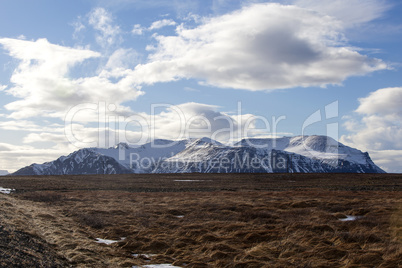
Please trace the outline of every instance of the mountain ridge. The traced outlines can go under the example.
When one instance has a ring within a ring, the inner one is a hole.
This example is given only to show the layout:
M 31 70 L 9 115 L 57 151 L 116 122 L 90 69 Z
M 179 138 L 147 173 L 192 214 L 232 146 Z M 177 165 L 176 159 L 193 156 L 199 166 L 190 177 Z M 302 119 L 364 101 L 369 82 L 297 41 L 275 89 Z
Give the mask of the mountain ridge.
M 158 140 L 138 146 L 131 146 L 126 143 L 121 143 L 111 148 L 84 148 L 76 151 L 67 156 L 62 156 L 55 160 L 41 164 L 32 164 L 13 173 L 10 175 L 67 175 L 90 174 L 116 174 L 139 173 L 190 173 L 194 172 L 207 173 L 274 173 L 278 172 L 291 173 L 327 173 L 331 172 L 364 173 L 386 173 L 382 169 L 375 165 L 368 153 L 364 153 L 357 149 L 346 146 L 327 136 L 311 135 L 313 136 L 302 136 L 275 138 L 253 139 L 244 139 L 232 145 L 226 145 L 208 138 L 192 139 L 175 141 L 167 140 Z

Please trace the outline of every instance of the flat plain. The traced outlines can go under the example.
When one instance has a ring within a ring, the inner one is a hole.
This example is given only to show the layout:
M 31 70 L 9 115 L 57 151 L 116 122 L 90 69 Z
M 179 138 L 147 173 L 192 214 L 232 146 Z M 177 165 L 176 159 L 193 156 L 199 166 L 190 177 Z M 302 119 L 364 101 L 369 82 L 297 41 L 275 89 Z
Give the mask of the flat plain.
M 0 267 L 129 267 L 156 264 L 169 264 L 182 267 L 402 267 L 402 176 L 398 174 L 163 174 L 124 175 L 48 176 L 26 177 L 0 177 L 0 187 L 16 189 L 10 194 L 0 194 Z

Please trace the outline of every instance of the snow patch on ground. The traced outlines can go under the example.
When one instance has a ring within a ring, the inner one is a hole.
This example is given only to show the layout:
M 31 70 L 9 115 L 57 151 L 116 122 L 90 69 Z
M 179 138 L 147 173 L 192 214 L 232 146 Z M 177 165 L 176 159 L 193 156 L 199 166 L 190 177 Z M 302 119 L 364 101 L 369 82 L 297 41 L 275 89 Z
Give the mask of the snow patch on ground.
M 134 268 L 142 268 L 140 267 L 147 268 L 181 268 L 181 267 L 170 265 L 172 264 L 151 264 L 151 265 L 135 266 L 131 267 Z
M 176 182 L 201 182 L 205 180 L 203 180 L 173 180 Z
M 11 189 L 0 187 L 0 193 L 5 194 L 9 194 L 14 191 L 15 191 L 15 189 Z
M 353 221 L 361 218 L 363 216 L 358 216 L 346 215 L 346 218 L 338 219 L 341 221 Z
M 121 240 L 112 240 L 106 239 L 96 238 L 96 241 L 95 242 L 97 243 L 109 245 L 115 243 L 120 242 L 124 240 L 125 240 L 125 238 L 121 238 Z

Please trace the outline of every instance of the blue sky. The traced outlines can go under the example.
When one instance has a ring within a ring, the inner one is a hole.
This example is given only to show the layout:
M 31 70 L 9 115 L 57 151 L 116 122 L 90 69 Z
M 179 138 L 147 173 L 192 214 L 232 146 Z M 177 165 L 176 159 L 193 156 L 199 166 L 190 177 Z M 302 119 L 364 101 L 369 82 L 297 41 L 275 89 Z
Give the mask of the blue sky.
M 89 1 L 14 1 L 0 1 L 0 170 L 12 171 L 35 162 L 49 161 L 82 147 L 93 146 L 109 147 L 120 141 L 133 144 L 155 138 L 175 139 L 208 136 L 227 142 L 248 136 L 256 137 L 287 136 L 306 134 L 330 135 L 345 144 L 369 152 L 376 164 L 390 172 L 402 172 L 402 109 L 401 53 L 402 41 L 402 2 L 389 0 L 346 0 L 230 1 L 226 0 L 196 1 L 93 0 Z M 307 119 L 318 111 L 322 119 L 306 125 Z M 328 131 L 328 126 L 337 124 L 337 130 Z M 334 116 L 325 115 L 326 106 Z

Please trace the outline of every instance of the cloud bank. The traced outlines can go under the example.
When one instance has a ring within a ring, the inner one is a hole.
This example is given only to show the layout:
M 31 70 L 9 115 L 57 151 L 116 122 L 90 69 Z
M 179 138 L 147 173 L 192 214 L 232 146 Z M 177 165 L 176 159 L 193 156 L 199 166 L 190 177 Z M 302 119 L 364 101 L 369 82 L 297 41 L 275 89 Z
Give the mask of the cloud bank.
M 348 47 L 342 34 L 342 26 L 337 19 L 306 9 L 293 6 L 286 6 L 278 4 L 255 4 L 229 14 L 204 20 L 203 24 L 195 28 L 187 29 L 182 25 L 177 28 L 177 36 L 155 36 L 158 43 L 155 52 L 149 56 L 149 63 L 136 67 L 136 73 L 142 73 L 147 83 L 163 82 L 186 78 L 200 79 L 202 83 L 217 87 L 252 90 L 268 90 L 288 88 L 318 86 L 322 87 L 331 84 L 339 84 L 350 76 L 364 75 L 374 71 L 386 69 L 387 65 L 380 60 L 367 57 Z
M 254 136 L 262 134 L 267 134 L 276 135 L 271 132 L 269 121 L 264 128 L 256 128 L 256 121 L 261 118 L 252 114 L 237 114 L 233 115 L 218 111 L 218 106 L 192 102 L 177 105 L 159 104 L 155 104 L 151 106 L 151 113 L 139 113 L 126 117 L 122 116 L 118 117 L 112 117 L 107 113 L 102 117 L 97 114 L 94 115 L 95 118 L 104 118 L 104 122 L 100 122 L 99 128 L 89 127 L 84 125 L 74 118 L 80 118 L 80 113 L 88 114 L 88 111 L 78 110 L 70 118 L 74 119 L 65 123 L 67 137 L 75 146 L 80 148 L 89 147 L 107 147 L 112 146 L 117 142 L 126 142 L 132 145 L 141 145 L 156 139 L 180 140 L 194 138 L 209 137 L 214 140 L 218 140 L 222 142 L 228 142 L 248 136 Z M 24 139 L 26 143 L 31 143 L 45 140 L 52 135 L 44 132 L 40 134 L 29 135 Z M 103 109 L 99 108 L 91 112 L 99 113 Z M 58 143 L 59 136 L 53 136 L 58 140 L 53 142 Z
M 10 56 L 20 60 L 20 64 L 13 74 L 10 80 L 13 85 L 4 90 L 19 99 L 4 106 L 12 112 L 11 117 L 18 118 L 41 116 L 61 117 L 70 106 L 85 102 L 97 102 L 107 100 L 126 112 L 129 108 L 121 106 L 126 101 L 134 100 L 144 93 L 140 89 L 145 85 L 193 78 L 204 84 L 224 88 L 243 89 L 252 91 L 315 86 L 325 87 L 330 84 L 339 84 L 350 76 L 362 75 L 387 68 L 386 64 L 378 59 L 370 58 L 348 47 L 342 34 L 342 27 L 337 20 L 308 9 L 277 4 L 254 4 L 228 14 L 211 18 L 204 18 L 202 24 L 192 28 L 187 28 L 182 24 L 176 27 L 176 35 L 171 36 L 153 35 L 157 43 L 155 49 L 149 56 L 147 63 L 135 65 L 139 56 L 131 48 L 118 48 L 113 52 L 104 53 L 52 44 L 45 39 L 30 41 L 6 38 L 0 39 L 0 44 L 8 51 Z M 88 16 L 89 23 L 98 33 L 96 38 L 106 51 L 114 44 L 118 44 L 121 32 L 120 27 L 114 24 L 111 14 L 102 8 L 96 8 Z M 74 78 L 72 70 L 90 59 L 97 59 L 102 62 L 107 57 L 106 65 L 98 67 L 97 75 Z M 174 21 L 166 19 L 152 23 L 151 28 L 156 29 L 169 25 L 175 25 Z
M 6 105 L 6 109 L 12 111 L 10 118 L 23 118 L 39 116 L 64 118 L 66 111 L 72 106 L 87 102 L 96 103 L 103 100 L 119 105 L 126 100 L 134 100 L 143 93 L 134 84 L 128 84 L 120 77 L 124 74 L 118 73 L 116 78 L 114 72 L 104 71 L 95 76 L 73 78 L 71 73 L 73 68 L 88 59 L 101 57 L 100 53 L 85 49 L 72 48 L 51 44 L 45 39 L 40 39 L 36 41 L 28 41 L 15 39 L 3 38 L 0 42 L 13 58 L 20 60 L 19 64 L 12 75 L 10 81 L 14 85 L 5 91 L 19 99 Z M 118 55 L 113 54 L 109 63 L 111 67 L 119 64 Z
M 346 128 L 352 134 L 342 136 L 341 141 L 345 143 L 370 152 L 376 163 L 389 172 L 402 172 L 401 162 L 402 164 L 402 87 L 397 87 L 393 88 L 388 88 L 380 89 L 374 92 L 370 93 L 367 97 L 359 99 L 360 104 L 356 111 L 360 118 L 349 118 L 345 124 Z
M 370 22 L 383 16 L 385 12 L 389 10 L 392 6 L 385 0 L 334 0 L 330 1 L 316 0 L 296 0 L 292 3 L 300 7 L 309 9 L 317 11 L 323 14 L 328 15 L 338 19 L 345 27 L 351 27 Z

